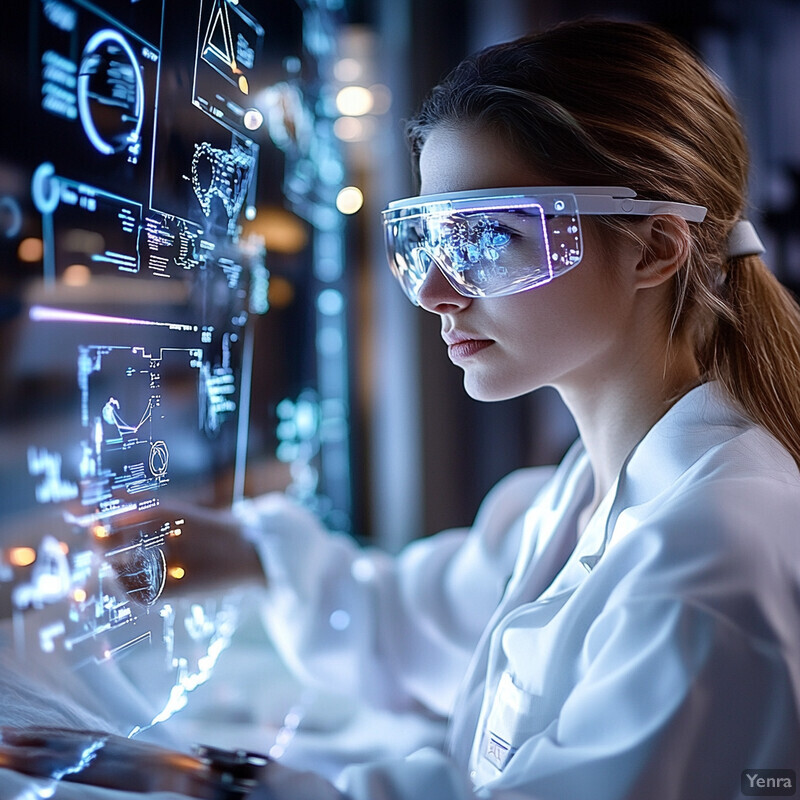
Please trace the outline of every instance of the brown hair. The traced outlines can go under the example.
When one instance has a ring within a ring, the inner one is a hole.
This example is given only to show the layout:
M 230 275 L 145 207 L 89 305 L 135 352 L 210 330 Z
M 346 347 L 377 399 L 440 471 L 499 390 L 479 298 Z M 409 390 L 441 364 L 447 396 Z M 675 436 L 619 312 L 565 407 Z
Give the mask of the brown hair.
M 748 153 L 741 123 L 723 88 L 690 49 L 659 28 L 643 23 L 587 19 L 562 24 L 552 29 L 494 46 L 464 60 L 431 93 L 406 129 L 417 171 L 422 146 L 433 127 L 474 123 L 500 134 L 538 169 L 562 185 L 628 185 L 641 197 L 705 205 L 709 210 L 703 223 L 690 226 L 692 238 L 688 260 L 676 276 L 671 336 L 691 335 L 703 380 L 717 380 L 745 414 L 768 430 L 787 448 L 800 466 L 800 309 L 758 256 L 727 258 L 727 236 L 743 212 L 747 189 Z

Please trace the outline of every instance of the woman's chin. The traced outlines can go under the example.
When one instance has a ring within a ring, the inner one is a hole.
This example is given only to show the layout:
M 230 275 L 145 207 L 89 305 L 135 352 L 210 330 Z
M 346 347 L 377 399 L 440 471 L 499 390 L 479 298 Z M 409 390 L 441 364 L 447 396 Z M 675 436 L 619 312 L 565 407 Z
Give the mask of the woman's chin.
M 474 400 L 484 402 L 498 402 L 514 398 L 528 393 L 537 387 L 529 387 L 511 383 L 507 385 L 497 380 L 486 381 L 465 371 L 463 383 L 465 392 Z

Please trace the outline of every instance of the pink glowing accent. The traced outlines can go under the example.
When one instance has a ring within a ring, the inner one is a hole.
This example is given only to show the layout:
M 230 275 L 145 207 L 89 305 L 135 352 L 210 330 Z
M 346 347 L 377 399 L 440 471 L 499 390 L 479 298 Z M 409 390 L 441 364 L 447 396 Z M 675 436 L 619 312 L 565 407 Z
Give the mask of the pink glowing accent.
M 80 322 L 131 325 L 167 327 L 173 330 L 191 331 L 196 329 L 193 325 L 111 316 L 36 305 L 30 308 L 29 318 L 33 321 Z

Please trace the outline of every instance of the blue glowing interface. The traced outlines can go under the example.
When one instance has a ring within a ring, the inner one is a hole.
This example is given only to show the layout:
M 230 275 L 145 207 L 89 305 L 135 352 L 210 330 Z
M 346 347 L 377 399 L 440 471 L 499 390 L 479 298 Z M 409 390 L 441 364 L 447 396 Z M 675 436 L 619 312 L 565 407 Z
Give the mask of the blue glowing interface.
M 30 663 L 56 657 L 73 669 L 115 661 L 122 653 L 158 645 L 160 662 L 178 689 L 195 685 L 230 628 L 230 610 L 220 603 L 166 601 L 168 590 L 186 577 L 182 564 L 170 559 L 168 541 L 182 536 L 189 546 L 193 530 L 180 515 L 167 513 L 172 498 L 230 501 L 241 484 L 242 454 L 248 439 L 249 332 L 254 318 L 267 312 L 268 275 L 263 241 L 242 232 L 244 217 L 254 213 L 260 150 L 254 136 L 253 96 L 265 32 L 242 0 L 32 0 L 4 18 L 2 40 L 6 76 L 0 80 L 4 122 L 0 138 L 0 348 L 0 500 L 0 605 L 18 656 Z

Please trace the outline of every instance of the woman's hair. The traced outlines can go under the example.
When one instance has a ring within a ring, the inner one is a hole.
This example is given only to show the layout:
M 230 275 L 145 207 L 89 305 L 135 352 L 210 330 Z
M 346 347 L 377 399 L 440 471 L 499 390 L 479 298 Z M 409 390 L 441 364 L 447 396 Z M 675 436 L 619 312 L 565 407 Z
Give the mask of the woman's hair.
M 691 245 L 688 260 L 676 276 L 670 336 L 691 336 L 703 380 L 718 380 L 746 415 L 770 431 L 788 450 L 800 466 L 800 309 L 758 256 L 727 258 L 727 237 L 744 210 L 747 189 L 748 151 L 740 121 L 723 88 L 692 52 L 669 34 L 647 23 L 584 19 L 489 48 L 463 61 L 435 88 L 406 128 L 416 169 L 423 144 L 432 128 L 476 124 L 499 135 L 534 167 L 561 185 L 603 185 L 632 187 L 640 197 L 705 205 L 709 210 L 703 223 L 691 225 Z M 618 217 L 606 221 L 619 229 Z

